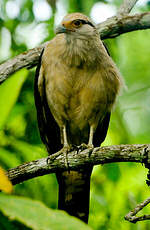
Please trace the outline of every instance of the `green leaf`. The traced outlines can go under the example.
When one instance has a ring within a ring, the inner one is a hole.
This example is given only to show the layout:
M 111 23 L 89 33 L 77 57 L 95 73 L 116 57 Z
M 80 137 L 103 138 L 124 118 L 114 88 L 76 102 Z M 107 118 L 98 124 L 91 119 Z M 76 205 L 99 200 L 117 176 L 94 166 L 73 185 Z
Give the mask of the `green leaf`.
M 13 75 L 6 81 L 1 85 L 0 86 L 0 129 L 2 129 L 6 121 L 11 110 L 16 102 L 22 86 L 27 76 L 28 72 L 26 69 L 23 69 L 18 72 L 17 72 Z
M 5 230 L 21 230 L 19 229 L 24 230 L 31 230 L 31 228 L 29 228 L 20 223 L 16 221 L 12 221 L 10 220 L 6 217 L 0 212 L 0 229 Z
M 69 216 L 68 214 L 63 211 L 54 210 L 50 209 L 43 204 L 43 203 L 38 201 L 34 201 L 28 198 L 13 196 L 9 196 L 1 193 L 0 198 L 0 209 L 3 214 L 9 217 L 9 219 L 18 221 L 27 226 L 35 230 L 74 230 L 78 229 L 79 230 L 91 230 L 91 228 L 87 225 L 74 217 Z

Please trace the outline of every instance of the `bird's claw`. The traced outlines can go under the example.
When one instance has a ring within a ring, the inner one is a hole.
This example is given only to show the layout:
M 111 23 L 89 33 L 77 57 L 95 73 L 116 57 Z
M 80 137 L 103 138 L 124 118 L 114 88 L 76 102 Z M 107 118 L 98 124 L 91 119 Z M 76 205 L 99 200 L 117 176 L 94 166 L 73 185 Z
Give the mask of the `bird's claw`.
M 63 154 L 65 155 L 66 162 L 68 162 L 67 155 L 70 151 L 74 151 L 73 150 L 72 146 L 64 146 L 61 150 L 54 154 L 47 157 L 47 164 L 48 164 L 53 161 L 58 157 Z
M 84 151 L 85 149 L 89 149 L 89 157 L 90 157 L 94 147 L 93 145 L 82 143 L 79 147 L 78 145 L 78 149 L 77 153 Z
M 68 160 L 68 153 L 72 151 L 73 149 L 74 148 L 70 145 L 66 146 L 64 146 L 61 150 L 60 149 L 61 153 L 65 155 L 65 162 L 68 172 L 70 172 Z
M 86 149 L 93 149 L 95 147 L 93 145 L 82 143 L 79 147 L 78 145 L 78 149 L 82 151 Z
M 48 164 L 53 161 L 59 156 L 62 154 L 61 150 L 56 153 L 48 156 L 47 159 L 47 164 Z

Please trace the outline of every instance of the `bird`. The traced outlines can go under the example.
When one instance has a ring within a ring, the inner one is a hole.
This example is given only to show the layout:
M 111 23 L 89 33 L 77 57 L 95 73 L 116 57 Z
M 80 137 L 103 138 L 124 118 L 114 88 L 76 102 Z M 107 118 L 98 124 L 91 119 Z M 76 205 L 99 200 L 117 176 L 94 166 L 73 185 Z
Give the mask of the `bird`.
M 42 141 L 46 145 L 48 153 L 51 155 L 59 151 L 70 151 L 72 146 L 82 146 L 82 144 L 88 148 L 98 147 L 105 139 L 109 124 L 111 112 L 114 106 L 118 94 L 122 85 L 122 78 L 118 69 L 105 48 L 101 39 L 97 28 L 90 18 L 80 12 L 67 14 L 63 19 L 61 23 L 56 29 L 56 36 L 48 42 L 42 52 L 35 76 L 34 93 L 38 124 Z M 59 186 L 59 195 L 58 208 L 67 211 L 70 215 L 75 216 L 87 223 L 88 222 L 89 208 L 90 180 L 93 167 L 89 165 L 77 171 L 74 170 L 61 172 L 57 171 L 56 175 Z

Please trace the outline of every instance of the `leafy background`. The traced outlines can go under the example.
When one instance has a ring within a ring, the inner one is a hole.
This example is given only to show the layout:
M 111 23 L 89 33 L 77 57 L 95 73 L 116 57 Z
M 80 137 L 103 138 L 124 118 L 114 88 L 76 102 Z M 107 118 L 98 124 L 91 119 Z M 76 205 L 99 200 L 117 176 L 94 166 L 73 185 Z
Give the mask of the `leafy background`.
M 150 143 L 150 108 L 149 104 L 150 98 L 150 70 L 149 66 L 150 58 L 150 50 L 149 46 L 150 36 L 150 30 L 138 31 L 122 35 L 114 39 L 109 39 L 105 41 L 112 57 L 119 68 L 124 78 L 127 88 L 122 93 L 118 100 L 112 116 L 109 131 L 106 139 L 103 145 L 145 143 Z M 100 7 L 102 3 L 115 9 L 119 6 L 120 0 L 99 1 L 95 0 L 56 0 L 21 0 L 0 0 L 0 63 L 47 40 L 51 39 L 54 35 L 54 29 L 62 17 L 68 12 L 74 12 L 79 11 L 92 16 L 95 8 L 95 10 L 99 9 L 99 15 L 101 15 Z M 46 151 L 40 140 L 37 125 L 33 94 L 33 86 L 35 69 L 28 70 L 24 69 L 16 73 L 0 86 L 0 165 L 6 170 L 28 161 L 40 158 L 47 155 Z M 91 188 L 91 200 L 89 222 L 89 226 L 95 230 L 141 230 L 150 229 L 150 223 L 145 221 L 134 225 L 125 221 L 123 217 L 127 212 L 149 196 L 149 189 L 145 183 L 147 171 L 142 165 L 133 163 L 109 164 L 95 167 L 92 177 Z M 30 180 L 15 186 L 13 195 L 9 195 L 0 194 L 0 223 L 3 229 L 63 229 L 62 226 L 66 226 L 64 229 L 74 229 L 82 223 L 61 212 L 57 214 L 53 210 L 57 209 L 57 183 L 54 175 L 48 175 Z M 139 1 L 140 3 L 134 8 L 134 12 L 141 12 L 149 10 L 149 1 Z M 43 12 L 48 10 L 47 17 L 38 16 L 38 9 Z M 47 217 L 48 225 L 44 225 L 46 219 L 42 218 L 41 209 Z M 142 213 L 149 213 L 149 209 L 146 207 Z M 50 225 L 54 221 L 60 225 Z M 37 225 L 31 223 L 34 218 Z M 88 229 L 88 226 L 80 227 L 82 229 Z M 45 4 L 45 8 L 38 4 Z M 52 218 L 49 225 L 48 219 Z M 30 215 L 25 215 L 28 211 Z

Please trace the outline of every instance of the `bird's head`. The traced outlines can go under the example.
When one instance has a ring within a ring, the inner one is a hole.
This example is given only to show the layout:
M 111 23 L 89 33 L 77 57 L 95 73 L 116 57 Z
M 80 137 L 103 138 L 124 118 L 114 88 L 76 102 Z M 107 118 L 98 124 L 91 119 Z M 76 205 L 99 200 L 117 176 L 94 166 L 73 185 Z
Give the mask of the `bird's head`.
M 64 33 L 68 35 L 72 35 L 77 38 L 81 38 L 88 36 L 92 36 L 96 34 L 97 34 L 96 26 L 94 24 L 88 17 L 80 13 L 71 13 L 73 14 L 69 14 L 64 17 L 61 23 L 56 29 L 56 34 Z

